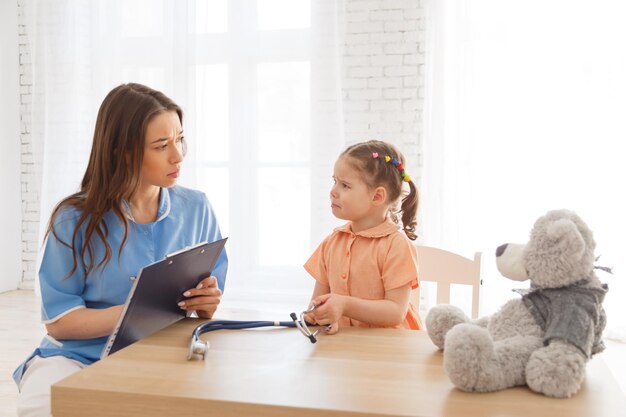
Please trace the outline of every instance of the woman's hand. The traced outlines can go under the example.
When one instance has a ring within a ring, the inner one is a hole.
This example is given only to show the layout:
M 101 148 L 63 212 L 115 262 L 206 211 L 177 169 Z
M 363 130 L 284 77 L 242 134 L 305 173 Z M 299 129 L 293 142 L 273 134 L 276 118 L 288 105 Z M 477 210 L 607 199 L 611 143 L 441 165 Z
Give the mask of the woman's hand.
M 179 303 L 180 308 L 187 311 L 196 311 L 199 317 L 208 319 L 212 318 L 221 300 L 222 291 L 218 288 L 216 277 L 212 276 L 203 279 L 196 287 L 185 292 L 183 294 L 187 299 Z

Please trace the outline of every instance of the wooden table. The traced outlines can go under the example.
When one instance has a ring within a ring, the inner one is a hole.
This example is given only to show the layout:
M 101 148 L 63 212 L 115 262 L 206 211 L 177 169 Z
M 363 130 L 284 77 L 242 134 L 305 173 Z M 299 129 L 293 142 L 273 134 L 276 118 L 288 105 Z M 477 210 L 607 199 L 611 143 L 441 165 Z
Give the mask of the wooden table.
M 191 331 L 201 321 L 188 318 L 111 356 L 54 385 L 52 389 L 52 409 L 55 417 L 90 416 L 175 416 L 179 417 L 218 416 L 453 416 L 595 417 L 623 415 L 626 409 L 626 399 L 599 354 L 588 365 L 588 374 L 581 392 L 569 399 L 552 399 L 520 387 L 493 393 L 465 393 L 453 387 L 443 370 L 441 353 L 432 344 L 425 332 L 382 329 L 343 329 L 335 336 L 321 335 L 317 344 L 312 344 L 295 329 L 274 328 L 236 331 L 226 330 L 202 335 L 212 343 L 205 360 L 186 361 Z

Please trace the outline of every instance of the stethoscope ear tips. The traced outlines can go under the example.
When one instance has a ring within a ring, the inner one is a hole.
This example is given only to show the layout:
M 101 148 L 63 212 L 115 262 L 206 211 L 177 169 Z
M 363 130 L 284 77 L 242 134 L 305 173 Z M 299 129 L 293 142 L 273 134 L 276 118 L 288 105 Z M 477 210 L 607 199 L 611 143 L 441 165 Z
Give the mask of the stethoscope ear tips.
M 290 315 L 291 319 L 295 322 L 297 319 L 297 314 L 296 316 L 295 312 L 292 312 Z
M 209 348 L 209 343 L 200 339 L 195 335 L 193 335 L 189 347 L 187 358 L 188 361 L 198 357 L 204 360 L 207 352 Z

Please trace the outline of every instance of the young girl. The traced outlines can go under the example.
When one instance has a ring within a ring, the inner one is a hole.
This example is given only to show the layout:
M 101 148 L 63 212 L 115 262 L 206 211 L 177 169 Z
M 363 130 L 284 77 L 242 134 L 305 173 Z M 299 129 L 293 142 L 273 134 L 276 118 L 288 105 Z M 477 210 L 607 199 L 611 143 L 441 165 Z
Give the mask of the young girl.
M 50 385 L 99 359 L 108 336 L 114 329 L 131 286 L 131 279 L 144 266 L 164 258 L 167 254 L 204 241 L 212 242 L 221 238 L 217 220 L 205 194 L 176 185 L 185 151 L 182 123 L 182 109 L 162 93 L 138 84 L 124 84 L 114 89 L 106 96 L 98 112 L 90 158 L 79 191 L 61 200 L 51 215 L 39 274 L 42 302 L 42 319 L 48 332 L 39 346 L 13 374 L 20 390 L 17 407 L 19 416 L 50 416 Z M 203 279 L 197 287 L 184 292 L 185 300 L 179 304 L 181 310 L 196 311 L 202 318 L 211 318 L 219 304 L 227 268 L 227 258 L 223 251 L 211 276 Z
M 410 241 L 416 239 L 415 229 L 418 200 L 416 187 L 404 169 L 404 156 L 392 145 L 379 141 L 370 141 L 349 146 L 339 157 L 334 166 L 333 185 L 330 194 L 332 212 L 338 218 L 350 221 L 345 225 L 338 228 L 322 242 L 304 266 L 316 281 L 311 303 L 315 308 L 306 315 L 307 322 L 330 326 L 327 331 L 334 335 L 343 326 L 386 327 L 417 329 L 422 328 L 416 307 L 409 303 L 410 292 L 418 286 L 416 249 Z M 402 200 L 400 210 L 396 209 L 402 193 L 403 184 L 408 184 L 409 192 Z M 401 212 L 400 226 L 397 216 Z

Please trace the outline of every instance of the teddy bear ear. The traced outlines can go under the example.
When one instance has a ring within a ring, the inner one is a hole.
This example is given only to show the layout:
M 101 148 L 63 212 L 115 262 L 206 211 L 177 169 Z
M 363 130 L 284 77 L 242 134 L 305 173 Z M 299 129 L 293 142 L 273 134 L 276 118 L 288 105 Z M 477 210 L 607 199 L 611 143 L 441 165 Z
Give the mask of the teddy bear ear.
M 546 237 L 550 240 L 552 245 L 560 248 L 565 252 L 580 254 L 585 251 L 585 243 L 584 239 L 575 223 L 569 219 L 562 218 L 554 221 L 546 227 Z

